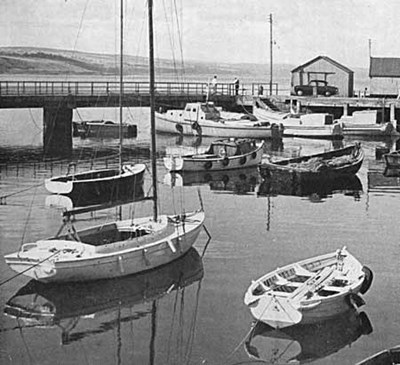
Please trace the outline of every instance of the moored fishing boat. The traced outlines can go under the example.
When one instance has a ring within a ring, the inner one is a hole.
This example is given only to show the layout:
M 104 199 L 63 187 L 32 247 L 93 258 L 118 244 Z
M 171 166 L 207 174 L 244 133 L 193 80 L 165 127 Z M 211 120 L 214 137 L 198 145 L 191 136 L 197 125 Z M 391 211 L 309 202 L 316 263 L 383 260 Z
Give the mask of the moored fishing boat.
M 283 132 L 283 126 L 278 123 L 263 122 L 246 119 L 225 119 L 221 117 L 221 114 L 212 101 L 204 103 L 198 102 L 196 103 L 188 103 L 183 110 L 168 110 L 164 113 L 156 113 L 157 123 L 157 131 L 161 132 L 185 135 L 192 135 L 207 136 L 227 138 L 253 138 L 257 139 L 276 138 L 282 138 Z
M 254 318 L 274 328 L 285 328 L 300 323 L 311 323 L 332 317 L 348 310 L 351 306 L 364 304 L 362 298 L 357 295 L 359 293 L 364 294 L 370 287 L 372 280 L 372 271 L 365 267 L 352 255 L 344 248 L 337 251 L 297 262 L 277 269 L 252 282 L 245 295 L 244 302 L 249 308 Z
M 253 114 L 260 122 L 280 123 L 283 125 L 284 129 L 283 135 L 287 137 L 315 138 L 330 139 L 343 139 L 343 131 L 342 124 L 334 120 L 332 115 L 327 113 L 295 114 L 276 111 L 272 110 L 260 100 L 257 100 L 253 106 Z
M 364 136 L 374 137 L 395 136 L 400 134 L 395 130 L 394 125 L 390 122 L 378 122 L 378 110 L 365 110 L 363 111 L 356 111 L 350 116 L 343 116 L 337 121 L 342 122 L 343 126 L 343 135 Z
M 326 152 L 286 159 L 283 159 L 275 161 L 271 160 L 262 162 L 259 167 L 260 173 L 262 177 L 272 177 L 277 171 L 282 177 L 282 174 L 287 174 L 287 176 L 299 181 L 304 180 L 309 180 L 315 178 L 329 178 L 344 175 L 356 174 L 360 168 L 364 158 L 364 154 L 360 144 L 355 142 L 355 144 L 339 149 Z
M 84 138 L 119 138 L 120 132 L 120 128 L 122 128 L 122 134 L 124 138 L 131 138 L 137 136 L 137 126 L 132 124 L 122 123 L 121 126 L 113 121 L 109 120 L 101 120 L 95 121 L 87 121 L 73 122 L 73 135 L 78 136 Z
M 169 171 L 210 171 L 225 170 L 256 166 L 260 163 L 262 159 L 264 141 L 257 146 L 255 140 L 243 139 L 232 140 L 229 139 L 225 140 L 217 140 L 212 142 L 208 150 L 200 154 L 189 154 L 180 156 L 172 155 L 164 158 L 164 164 Z

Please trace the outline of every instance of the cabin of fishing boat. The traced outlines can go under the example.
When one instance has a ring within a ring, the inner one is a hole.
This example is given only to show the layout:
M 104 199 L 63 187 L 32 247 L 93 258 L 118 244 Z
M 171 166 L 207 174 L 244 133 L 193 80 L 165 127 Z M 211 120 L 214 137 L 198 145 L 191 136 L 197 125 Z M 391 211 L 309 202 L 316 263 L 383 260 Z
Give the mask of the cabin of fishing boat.
M 220 157 L 229 157 L 248 154 L 252 152 L 256 153 L 256 147 L 255 140 L 249 139 L 239 139 L 233 140 L 235 139 L 228 140 L 224 139 L 222 140 L 217 140 L 211 143 L 210 147 L 205 153 L 205 155 L 212 155 Z

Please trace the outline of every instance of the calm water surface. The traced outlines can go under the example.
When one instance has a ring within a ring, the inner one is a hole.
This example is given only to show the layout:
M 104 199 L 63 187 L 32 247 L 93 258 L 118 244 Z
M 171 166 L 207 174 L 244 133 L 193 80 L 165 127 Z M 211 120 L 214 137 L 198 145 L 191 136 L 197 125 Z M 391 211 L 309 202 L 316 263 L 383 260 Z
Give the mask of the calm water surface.
M 262 182 L 256 171 L 250 170 L 226 174 L 170 176 L 162 165 L 162 156 L 172 151 L 206 148 L 207 141 L 160 135 L 158 141 L 158 179 L 160 183 L 160 210 L 166 214 L 200 207 L 197 190 L 200 189 L 207 217 L 206 226 L 212 237 L 208 245 L 207 234 L 203 232 L 188 255 L 172 264 L 146 274 L 98 283 L 50 286 L 33 284 L 21 275 L 0 287 L 0 364 L 200 364 L 291 363 L 336 364 L 353 364 L 378 351 L 398 344 L 400 337 L 400 310 L 397 297 L 400 287 L 398 268 L 400 226 L 398 222 L 400 178 L 383 176 L 384 162 L 376 158 L 376 147 L 391 146 L 392 141 L 362 141 L 366 159 L 357 177 L 312 189 L 308 187 L 294 188 L 282 182 Z M 286 331 L 271 331 L 261 326 L 253 327 L 253 320 L 243 301 L 244 294 L 251 281 L 279 266 L 337 249 L 345 245 L 362 262 L 373 270 L 374 276 L 372 287 L 364 296 L 366 303 L 357 314 L 352 312 L 316 326 L 298 326 Z M 2 111 L 0 124 L 1 194 L 0 217 L 1 255 L 14 251 L 24 242 L 54 235 L 61 224 L 61 210 L 51 206 L 42 179 L 67 171 L 68 160 L 42 162 L 40 154 L 42 119 L 40 110 L 17 112 Z M 125 113 L 126 121 L 139 124 L 139 137 L 126 141 L 125 160 L 149 162 L 148 113 L 144 110 L 130 110 Z M 117 152 L 117 141 L 82 140 L 74 138 L 74 160 L 81 159 L 77 168 L 84 169 L 92 165 L 94 156 L 111 156 Z M 321 151 L 333 147 L 331 142 L 294 139 L 284 139 L 282 153 L 287 155 Z M 113 209 L 80 216 L 75 225 L 82 227 L 114 218 L 117 210 Z M 124 206 L 123 216 L 151 214 L 151 204 L 146 201 Z M 80 111 L 75 120 L 117 116 L 115 110 Z M 3 280 L 14 275 L 0 258 L 0 273 Z M 114 157 L 95 161 L 94 166 L 111 165 L 118 160 Z M 276 148 L 269 143 L 264 153 L 276 153 Z M 147 173 L 144 191 L 148 192 L 151 175 Z

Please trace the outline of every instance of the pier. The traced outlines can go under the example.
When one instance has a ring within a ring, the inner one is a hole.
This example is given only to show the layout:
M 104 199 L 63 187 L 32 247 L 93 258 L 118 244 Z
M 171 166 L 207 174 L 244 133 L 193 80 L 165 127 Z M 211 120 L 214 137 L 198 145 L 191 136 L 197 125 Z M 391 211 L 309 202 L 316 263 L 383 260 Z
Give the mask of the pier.
M 373 109 L 382 110 L 381 116 L 383 120 L 389 120 L 395 123 L 400 117 L 400 101 L 394 98 L 354 97 L 315 97 L 290 96 L 288 90 L 283 93 L 275 83 L 271 89 L 270 84 L 261 82 L 245 84 L 241 84 L 238 92 L 232 83 L 218 83 L 215 90 L 205 82 L 166 82 L 156 82 L 156 108 L 164 110 L 173 108 L 182 109 L 187 102 L 196 102 L 209 100 L 226 110 L 242 112 L 246 109 L 250 112 L 255 98 L 261 98 L 270 105 L 286 110 L 290 108 L 297 111 L 322 112 L 330 112 L 337 118 L 343 115 L 350 115 L 354 110 Z M 117 107 L 119 103 L 119 81 L 50 81 L 0 81 L 0 109 L 31 108 L 43 108 L 43 136 L 44 154 L 49 155 L 69 155 L 72 151 L 72 111 L 77 108 L 110 107 Z M 123 107 L 150 107 L 150 95 L 149 82 L 145 81 L 141 82 L 128 81 L 123 84 L 123 92 L 122 103 Z

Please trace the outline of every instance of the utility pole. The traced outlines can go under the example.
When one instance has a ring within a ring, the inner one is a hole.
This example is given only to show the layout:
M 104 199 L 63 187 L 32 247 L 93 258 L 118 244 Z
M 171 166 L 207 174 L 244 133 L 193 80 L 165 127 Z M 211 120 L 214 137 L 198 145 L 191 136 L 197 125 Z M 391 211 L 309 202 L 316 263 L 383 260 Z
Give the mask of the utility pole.
M 273 24 L 272 13 L 269 14 L 270 32 L 270 96 L 272 95 L 272 91 L 273 75 L 273 43 L 272 26 Z

